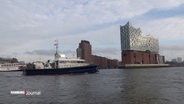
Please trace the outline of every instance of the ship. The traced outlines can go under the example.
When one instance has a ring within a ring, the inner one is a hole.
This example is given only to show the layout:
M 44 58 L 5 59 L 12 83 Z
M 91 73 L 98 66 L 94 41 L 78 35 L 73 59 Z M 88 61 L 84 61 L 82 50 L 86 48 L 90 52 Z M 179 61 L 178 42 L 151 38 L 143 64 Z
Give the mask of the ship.
M 94 73 L 98 72 L 98 65 L 94 64 L 92 64 L 86 63 L 86 61 L 82 59 L 78 58 L 69 58 L 67 57 L 63 54 L 59 54 L 58 49 L 58 43 L 57 41 L 54 45 L 56 46 L 56 52 L 54 56 L 55 56 L 55 59 L 51 62 L 49 59 L 47 62 L 37 61 L 30 63 L 28 63 L 26 68 L 23 71 L 23 75 L 57 75 L 68 74 L 72 74 L 89 73 Z
M 25 64 L 23 63 L 17 62 L 19 61 L 15 58 L 4 58 L 0 57 L 0 72 L 4 72 L 17 71 L 22 71 L 25 66 Z

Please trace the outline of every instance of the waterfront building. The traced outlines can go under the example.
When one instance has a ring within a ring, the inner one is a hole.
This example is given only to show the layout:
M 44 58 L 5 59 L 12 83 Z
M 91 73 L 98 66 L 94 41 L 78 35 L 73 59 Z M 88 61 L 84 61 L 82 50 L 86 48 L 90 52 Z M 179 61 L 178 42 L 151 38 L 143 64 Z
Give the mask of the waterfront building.
M 177 59 L 172 59 L 172 61 L 170 61 L 176 63 L 177 61 Z
M 86 62 L 99 65 L 99 68 L 102 69 L 113 68 L 117 68 L 119 63 L 118 60 L 113 59 L 109 59 L 105 57 L 94 55 L 92 53 L 92 47 L 89 41 L 84 40 L 81 40 L 80 44 L 79 42 L 79 46 L 76 51 L 77 51 L 77 57 L 82 59 L 86 60 Z
M 124 26 L 120 26 L 120 32 L 121 44 L 121 48 L 122 64 L 156 64 L 163 63 L 165 62 L 164 58 L 165 60 L 164 56 L 160 56 L 159 53 L 159 43 L 158 39 L 157 39 L 152 36 L 148 35 L 144 35 L 141 30 L 140 28 L 136 28 L 132 26 L 128 21 Z
M 87 61 L 85 62 L 91 63 L 92 61 L 92 52 L 91 54 L 92 50 L 91 52 L 91 46 L 90 42 L 85 40 L 81 40 L 81 43 L 79 43 L 79 47 L 77 49 L 77 57 L 83 59 Z
M 178 58 L 172 59 L 172 62 L 178 63 L 182 63 L 182 58 L 180 57 L 176 57 Z
M 177 57 L 177 62 L 180 63 L 182 62 L 182 58 L 181 57 Z

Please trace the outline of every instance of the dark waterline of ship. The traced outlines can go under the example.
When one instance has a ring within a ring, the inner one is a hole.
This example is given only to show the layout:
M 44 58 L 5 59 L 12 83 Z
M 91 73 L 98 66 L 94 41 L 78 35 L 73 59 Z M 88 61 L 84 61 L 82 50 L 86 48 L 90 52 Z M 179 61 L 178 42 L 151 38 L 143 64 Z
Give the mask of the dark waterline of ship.
M 100 72 L 96 74 L 85 74 L 71 75 L 49 76 L 23 76 L 21 72 L 0 72 L 0 104 L 61 104 L 182 104 L 184 101 L 184 67 L 170 67 L 168 68 L 159 68 L 153 69 L 155 68 L 145 69 L 116 69 L 100 70 Z M 18 95 L 14 94 L 10 94 L 11 91 L 26 91 L 24 90 L 33 92 L 38 90 L 39 94 L 27 95 L 20 94 Z

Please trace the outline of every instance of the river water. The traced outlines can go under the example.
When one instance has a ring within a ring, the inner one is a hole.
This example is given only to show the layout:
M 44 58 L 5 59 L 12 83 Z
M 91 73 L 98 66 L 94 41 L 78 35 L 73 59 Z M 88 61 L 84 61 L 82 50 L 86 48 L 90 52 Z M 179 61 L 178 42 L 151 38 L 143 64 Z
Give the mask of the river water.
M 160 68 L 138 69 L 114 69 L 100 70 L 100 72 L 95 74 L 86 74 L 70 75 L 48 76 L 23 76 L 21 72 L 0 72 L 0 104 L 184 104 L 184 67 L 172 67 L 168 68 Z M 25 90 L 32 93 L 32 95 L 27 94 L 12 94 L 11 91 L 23 91 Z

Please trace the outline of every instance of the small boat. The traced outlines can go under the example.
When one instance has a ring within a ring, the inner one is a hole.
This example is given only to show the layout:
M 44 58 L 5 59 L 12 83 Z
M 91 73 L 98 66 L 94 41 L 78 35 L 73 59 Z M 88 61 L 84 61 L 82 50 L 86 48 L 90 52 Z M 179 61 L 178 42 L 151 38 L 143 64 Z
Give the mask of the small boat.
M 23 70 L 23 75 L 56 75 L 67 74 L 71 74 L 88 73 L 94 73 L 98 72 L 98 66 L 94 64 L 89 64 L 84 61 L 86 60 L 75 58 L 67 58 L 65 55 L 61 54 L 58 53 L 58 43 L 55 44 L 56 47 L 55 60 L 52 62 L 51 63 L 49 59 L 48 61 L 44 63 L 45 62 L 38 61 L 31 63 L 27 64 L 27 68 Z

